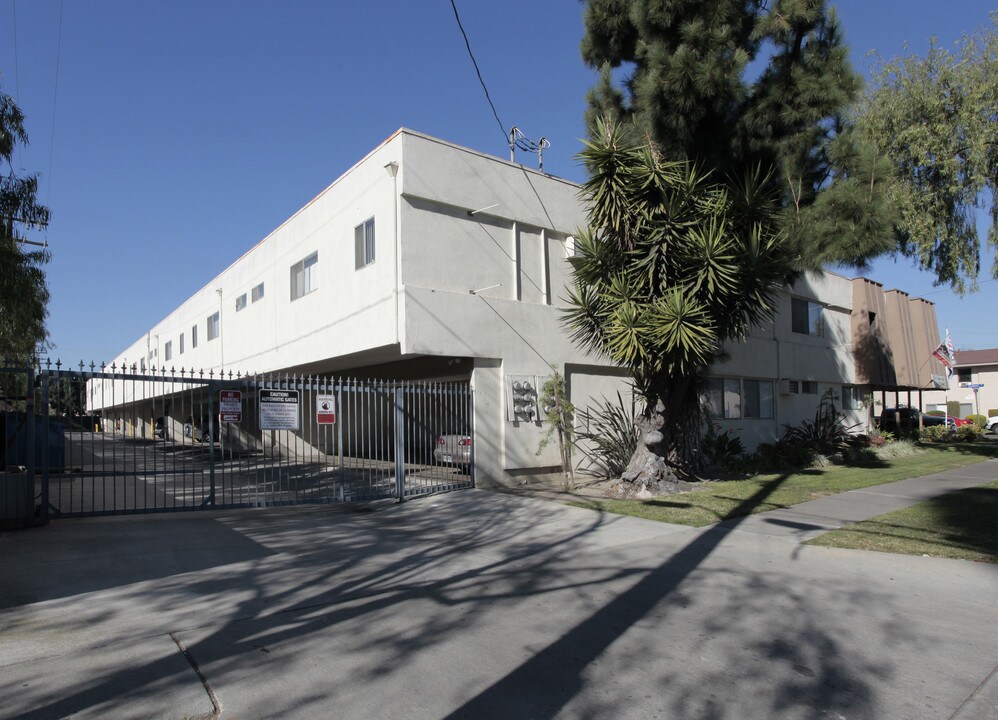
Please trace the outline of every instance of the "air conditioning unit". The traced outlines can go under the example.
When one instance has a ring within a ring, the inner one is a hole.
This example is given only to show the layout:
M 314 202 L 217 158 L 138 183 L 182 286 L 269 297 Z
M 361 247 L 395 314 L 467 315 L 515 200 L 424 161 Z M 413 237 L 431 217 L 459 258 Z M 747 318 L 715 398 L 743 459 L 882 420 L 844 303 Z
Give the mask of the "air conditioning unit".
M 779 391 L 781 395 L 799 394 L 800 390 L 800 385 L 798 380 L 782 379 L 779 382 Z

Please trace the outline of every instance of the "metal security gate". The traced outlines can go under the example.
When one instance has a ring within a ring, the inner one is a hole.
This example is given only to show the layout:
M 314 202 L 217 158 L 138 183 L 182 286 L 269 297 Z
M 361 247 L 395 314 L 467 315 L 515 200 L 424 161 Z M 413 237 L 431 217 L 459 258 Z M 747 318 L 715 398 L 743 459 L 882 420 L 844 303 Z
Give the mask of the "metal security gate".
M 35 387 L 35 438 L 23 440 L 38 446 L 38 435 L 50 438 L 31 471 L 36 479 L 34 498 L 41 518 L 180 511 L 203 509 L 341 502 L 408 497 L 474 486 L 474 463 L 471 451 L 472 395 L 469 384 L 374 381 L 283 374 L 243 376 L 179 371 L 140 373 L 133 368 L 82 367 L 71 370 L 48 364 L 24 379 Z M 466 447 L 463 456 L 448 451 L 454 438 Z

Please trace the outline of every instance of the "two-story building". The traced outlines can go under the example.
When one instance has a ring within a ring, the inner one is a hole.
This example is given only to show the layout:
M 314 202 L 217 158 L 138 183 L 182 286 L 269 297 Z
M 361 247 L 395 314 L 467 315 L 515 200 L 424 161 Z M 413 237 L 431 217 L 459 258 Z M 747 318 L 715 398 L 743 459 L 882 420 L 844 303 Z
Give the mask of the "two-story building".
M 519 476 L 549 469 L 559 462 L 555 447 L 537 453 L 545 429 L 535 416 L 525 421 L 513 412 L 513 384 L 529 380 L 535 388 L 556 369 L 565 375 L 573 404 L 580 408 L 627 388 L 626 373 L 603 359 L 585 354 L 572 344 L 560 321 L 576 231 L 585 221 L 578 185 L 516 164 L 402 128 L 117 356 L 114 363 L 142 370 L 156 366 L 256 373 L 278 371 L 377 378 L 470 381 L 475 395 L 474 429 L 478 483 L 515 482 Z M 748 448 L 780 436 L 784 427 L 813 417 L 821 402 L 832 403 L 857 424 L 866 425 L 874 403 L 914 404 L 942 369 L 930 356 L 939 339 L 932 304 L 865 280 L 829 273 L 804 277 L 783 294 L 775 320 L 725 348 L 724 359 L 712 367 L 707 402 L 718 422 L 739 432 Z

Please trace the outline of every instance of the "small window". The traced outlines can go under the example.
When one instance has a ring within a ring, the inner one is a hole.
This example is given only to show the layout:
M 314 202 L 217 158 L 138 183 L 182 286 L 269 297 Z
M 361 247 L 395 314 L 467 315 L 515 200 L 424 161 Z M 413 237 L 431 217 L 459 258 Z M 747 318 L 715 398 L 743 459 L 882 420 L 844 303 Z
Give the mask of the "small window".
M 291 281 L 291 301 L 296 300 L 318 289 L 318 274 L 317 269 L 318 253 L 315 252 L 292 266 L 290 271 Z
M 813 381 L 801 381 L 801 394 L 808 394 L 817 395 L 818 391 L 817 383 Z
M 965 368 L 957 368 L 958 382 L 963 383 L 972 383 L 972 367 L 967 367 Z
M 574 236 L 567 236 L 565 240 L 565 253 L 567 258 L 575 257 L 576 253 L 576 240 Z
M 207 339 L 209 342 L 220 336 L 220 315 L 218 311 L 207 317 Z
M 172 341 L 166 341 L 164 348 L 164 361 L 169 362 L 172 358 Z
M 261 283 L 256 286 L 252 288 L 251 295 L 251 300 L 253 304 L 260 300 L 264 297 L 264 283 Z
M 145 373 L 146 369 L 146 362 L 145 357 L 141 357 L 143 358 L 140 358 L 140 371 Z
M 235 307 L 236 312 L 243 310 L 247 305 L 247 296 L 245 292 L 236 298 Z
M 192 328 L 191 332 L 192 340 L 192 348 L 198 348 L 198 328 L 196 324 Z
M 184 354 L 185 350 L 185 338 L 184 333 L 181 333 L 179 337 L 179 354 Z
M 844 385 L 842 388 L 842 405 L 844 410 L 856 410 L 862 407 L 859 388 L 855 386 Z
M 792 332 L 817 337 L 824 337 L 823 318 L 823 307 L 819 304 L 798 298 L 791 298 L 791 312 Z
M 355 228 L 355 250 L 356 270 L 375 262 L 375 229 L 374 218 L 371 218 Z

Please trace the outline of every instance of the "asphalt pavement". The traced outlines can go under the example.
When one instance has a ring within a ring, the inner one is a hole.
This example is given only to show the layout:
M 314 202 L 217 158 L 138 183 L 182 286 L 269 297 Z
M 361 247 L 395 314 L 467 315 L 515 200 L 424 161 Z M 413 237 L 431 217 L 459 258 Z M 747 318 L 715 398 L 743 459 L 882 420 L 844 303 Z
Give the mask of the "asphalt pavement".
M 808 719 L 993 720 L 998 716 L 998 565 L 806 546 L 800 542 L 824 530 L 960 487 L 996 479 L 998 463 L 991 461 L 935 476 L 872 488 L 699 529 L 604 514 L 531 498 L 469 490 L 397 504 L 309 506 L 69 520 L 0 537 L 0 718 L 434 718 L 676 718 L 701 720 Z

